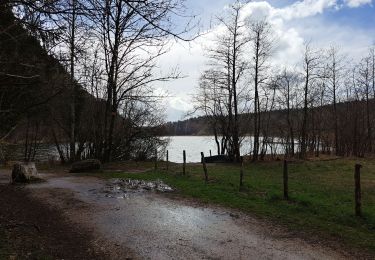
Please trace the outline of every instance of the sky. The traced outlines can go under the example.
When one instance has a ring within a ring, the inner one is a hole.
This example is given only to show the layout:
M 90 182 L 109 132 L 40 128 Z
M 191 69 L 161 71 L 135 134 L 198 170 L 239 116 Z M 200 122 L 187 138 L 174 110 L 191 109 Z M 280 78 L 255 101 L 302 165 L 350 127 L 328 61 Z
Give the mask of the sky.
M 298 64 L 301 58 L 303 45 L 307 41 L 317 48 L 322 48 L 334 45 L 340 47 L 342 53 L 355 60 L 364 55 L 370 46 L 375 43 L 375 0 L 302 0 L 298 1 L 286 0 L 260 0 L 248 2 L 243 10 L 243 17 L 260 15 L 266 17 L 272 26 L 278 41 L 271 63 L 275 66 L 283 64 L 292 66 Z M 205 55 L 205 48 L 211 44 L 215 34 L 221 29 L 215 18 L 224 12 L 227 6 L 235 1 L 228 0 L 186 0 L 185 4 L 188 12 L 196 14 L 200 21 L 200 28 L 206 34 L 189 43 L 178 41 L 173 41 L 167 54 L 160 59 L 159 65 L 162 70 L 169 70 L 177 67 L 184 77 L 167 83 L 160 83 L 155 86 L 158 92 L 169 95 L 165 100 L 167 121 L 177 121 L 185 118 L 186 113 L 193 109 L 192 98 L 197 88 L 200 74 L 207 66 L 207 59 Z

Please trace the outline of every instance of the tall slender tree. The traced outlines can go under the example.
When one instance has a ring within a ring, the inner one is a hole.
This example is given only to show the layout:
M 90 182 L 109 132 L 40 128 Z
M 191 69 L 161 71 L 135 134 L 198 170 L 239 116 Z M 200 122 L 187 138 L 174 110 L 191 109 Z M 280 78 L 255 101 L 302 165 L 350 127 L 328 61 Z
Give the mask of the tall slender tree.
M 248 20 L 248 26 L 250 35 L 251 45 L 251 49 L 252 53 L 250 54 L 253 62 L 252 67 L 254 90 L 254 103 L 253 134 L 254 138 L 253 145 L 253 155 L 252 160 L 254 161 L 258 160 L 260 145 L 261 114 L 260 94 L 260 89 L 262 85 L 266 84 L 268 78 L 267 71 L 269 67 L 268 61 L 272 51 L 272 46 L 273 42 L 271 26 L 267 21 L 263 20 Z
M 318 72 L 320 62 L 318 52 L 311 48 L 311 44 L 306 42 L 303 55 L 303 71 L 304 69 L 303 76 L 304 80 L 303 97 L 303 108 L 302 123 L 300 137 L 300 158 L 305 159 L 307 155 L 308 128 L 308 115 L 310 100 L 309 101 L 310 96 L 309 95 L 314 84 L 316 79 L 319 77 L 319 70 Z

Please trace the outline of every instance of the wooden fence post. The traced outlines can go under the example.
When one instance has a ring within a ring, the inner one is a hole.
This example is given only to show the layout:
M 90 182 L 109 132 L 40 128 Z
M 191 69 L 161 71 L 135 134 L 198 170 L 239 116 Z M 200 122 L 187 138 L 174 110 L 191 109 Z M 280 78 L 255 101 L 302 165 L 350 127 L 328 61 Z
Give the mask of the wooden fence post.
M 362 215 L 361 206 L 361 189 L 360 174 L 360 170 L 362 166 L 363 165 L 357 164 L 355 166 L 355 172 L 354 176 L 355 180 L 355 212 L 356 216 L 360 216 Z
M 288 190 L 288 165 L 287 160 L 284 160 L 283 169 L 283 177 L 284 193 L 284 199 L 287 200 L 289 199 Z
M 240 192 L 243 187 L 243 181 L 244 171 L 243 166 L 244 168 L 243 160 L 243 156 L 240 157 L 241 162 L 240 175 Z
M 168 173 L 169 170 L 169 152 L 167 149 L 166 154 L 166 169 Z
M 205 182 L 207 185 L 208 181 L 208 176 L 206 164 L 204 154 L 205 153 L 201 152 L 201 158 L 203 166 L 204 173 L 205 177 Z
M 187 151 L 183 150 L 183 175 L 187 174 L 186 173 L 186 152 Z
M 212 153 L 210 149 L 209 153 L 210 151 L 210 156 L 212 156 Z

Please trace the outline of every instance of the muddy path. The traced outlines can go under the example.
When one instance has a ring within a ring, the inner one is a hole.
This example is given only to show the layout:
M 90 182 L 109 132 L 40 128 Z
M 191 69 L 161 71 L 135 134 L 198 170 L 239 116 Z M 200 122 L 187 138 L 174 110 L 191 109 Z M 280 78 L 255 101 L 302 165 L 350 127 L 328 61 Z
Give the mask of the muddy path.
M 22 185 L 8 185 L 8 180 L 7 176 L 3 175 L 0 169 L 0 259 L 8 260 L 11 259 L 124 259 L 122 256 L 130 255 L 130 251 L 125 251 L 125 249 L 115 250 L 112 244 L 97 236 L 95 230 L 86 225 L 81 225 L 67 216 L 63 208 L 70 208 L 73 204 L 75 208 L 79 208 L 81 213 L 85 212 L 88 208 L 87 205 L 78 200 L 71 193 L 52 190 L 47 191 L 50 195 L 62 197 L 61 202 L 59 207 L 52 203 L 39 199 L 31 190 Z
M 206 207 L 194 202 L 175 199 L 156 192 L 146 192 L 132 193 L 127 196 L 109 196 L 105 189 L 108 185 L 107 181 L 91 177 L 79 177 L 55 175 L 42 175 L 48 182 L 26 186 L 31 197 L 47 203 L 53 208 L 58 209 L 75 225 L 84 227 L 94 233 L 96 238 L 96 245 L 112 252 L 108 258 L 117 259 L 133 258 L 146 259 L 340 259 L 351 258 L 348 254 L 330 249 L 321 244 L 312 244 L 288 234 L 282 229 L 238 212 L 218 207 Z

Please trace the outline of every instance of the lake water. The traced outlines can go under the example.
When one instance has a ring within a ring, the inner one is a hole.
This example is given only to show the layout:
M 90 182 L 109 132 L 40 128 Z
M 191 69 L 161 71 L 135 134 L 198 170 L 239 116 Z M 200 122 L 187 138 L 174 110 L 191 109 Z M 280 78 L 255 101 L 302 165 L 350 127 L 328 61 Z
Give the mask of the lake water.
M 173 136 L 171 137 L 167 137 L 170 141 L 166 149 L 169 151 L 169 161 L 173 162 L 177 162 L 181 163 L 183 160 L 183 150 L 187 151 L 186 152 L 186 162 L 200 162 L 201 158 L 200 152 L 204 152 L 205 156 L 210 156 L 210 150 L 212 151 L 212 155 L 217 155 L 217 150 L 216 145 L 213 136 Z
M 201 157 L 200 153 L 203 152 L 205 156 L 210 156 L 210 149 L 213 155 L 217 155 L 217 147 L 215 141 L 214 136 L 174 136 L 172 137 L 167 137 L 170 141 L 167 150 L 169 150 L 169 161 L 174 162 L 183 163 L 183 150 L 187 151 L 186 152 L 186 157 L 187 162 L 201 162 Z M 240 151 L 241 151 L 241 155 L 246 155 L 251 154 L 252 144 L 252 137 L 248 136 L 249 137 L 245 137 L 242 143 Z M 279 148 L 281 153 L 280 146 Z
M 182 163 L 183 159 L 183 150 L 187 151 L 186 152 L 187 162 L 200 162 L 201 158 L 200 152 L 204 152 L 205 156 L 210 156 L 210 149 L 213 155 L 217 155 L 217 149 L 215 141 L 213 136 L 173 136 L 169 137 L 164 137 L 170 140 L 167 149 L 169 152 L 169 161 L 178 163 Z M 58 154 L 55 145 L 41 144 L 36 154 L 36 161 L 46 161 L 52 157 L 58 158 Z M 23 160 L 23 145 L 16 145 L 5 151 L 0 152 L 0 157 L 4 157 L 7 153 L 11 160 Z M 241 155 L 246 155 L 251 153 L 252 145 L 252 137 L 249 136 L 244 138 L 242 142 L 241 151 Z M 283 153 L 281 144 L 277 149 L 279 153 Z

